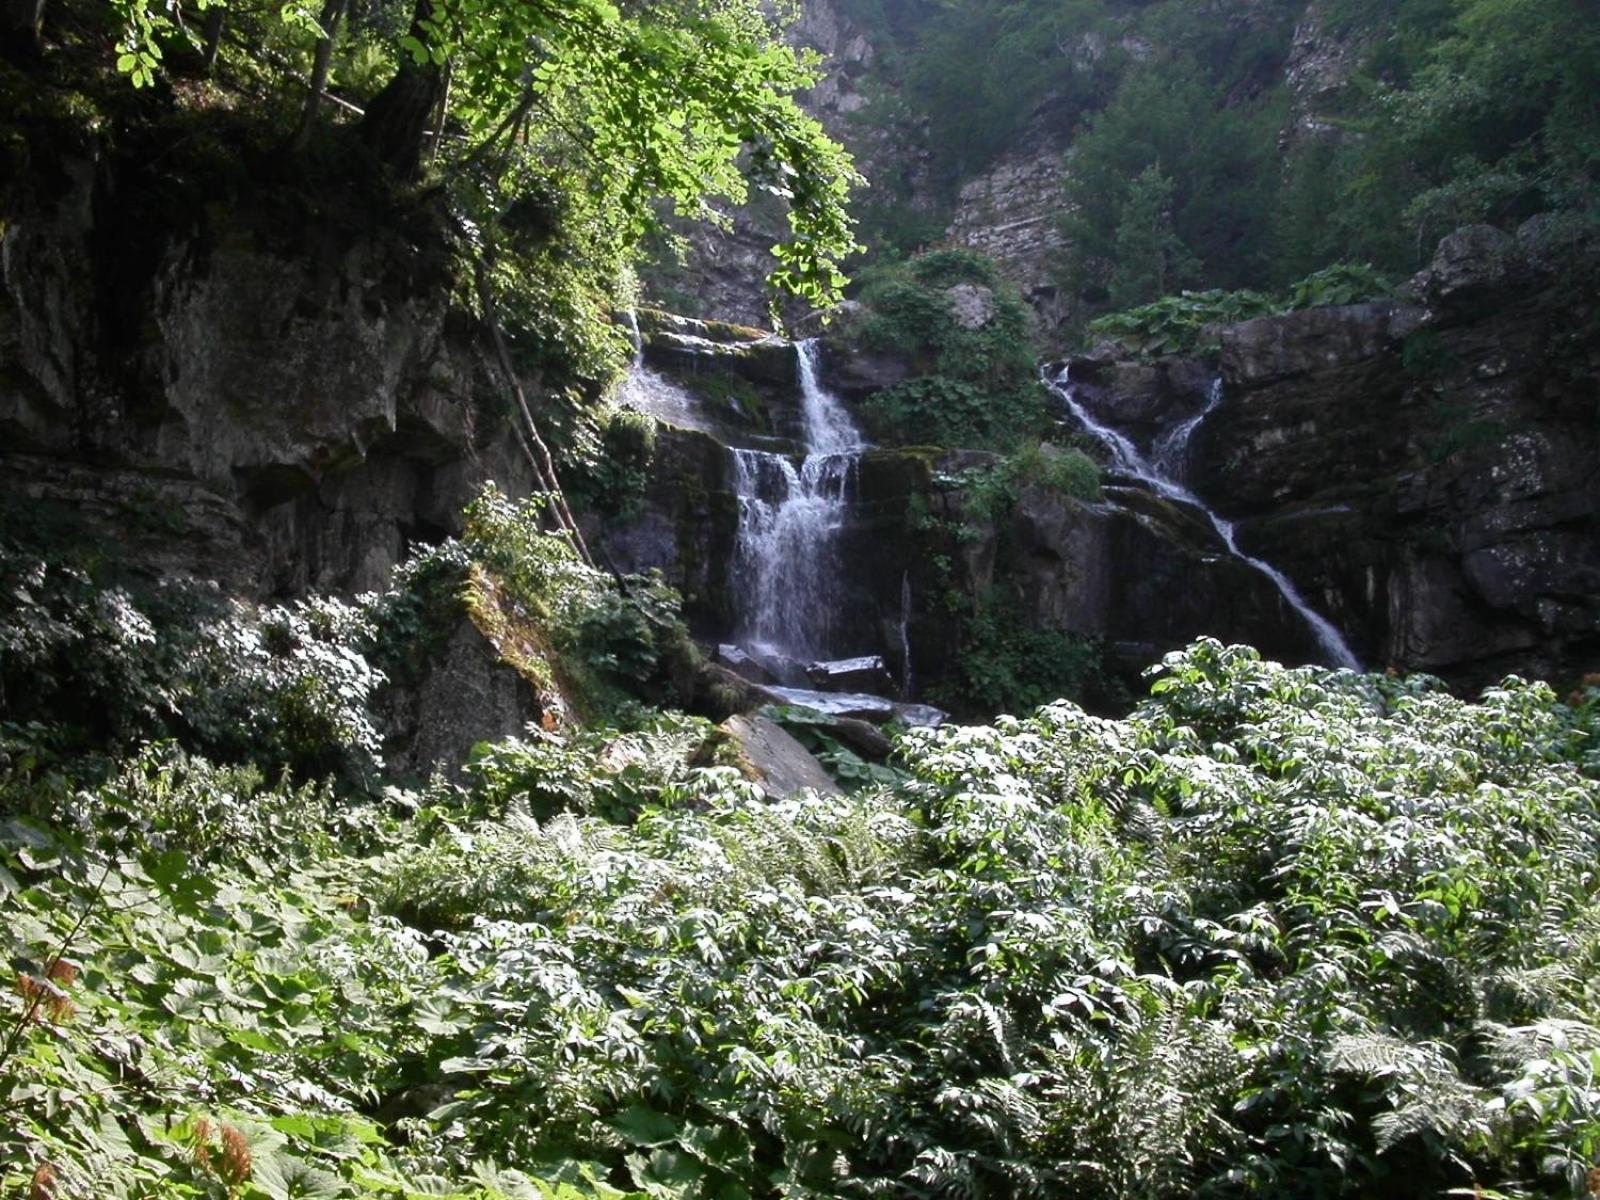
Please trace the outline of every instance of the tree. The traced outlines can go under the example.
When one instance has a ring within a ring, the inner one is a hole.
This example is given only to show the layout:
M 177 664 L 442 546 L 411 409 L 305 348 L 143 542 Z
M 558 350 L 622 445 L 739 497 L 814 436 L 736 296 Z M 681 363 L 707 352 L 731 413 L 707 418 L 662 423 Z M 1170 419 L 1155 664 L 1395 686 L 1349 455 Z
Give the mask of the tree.
M 528 182 L 560 178 L 589 218 L 609 226 L 617 248 L 630 249 L 670 212 L 714 218 L 716 202 L 742 203 L 753 185 L 777 193 L 787 204 L 792 239 L 774 250 L 779 264 L 770 277 L 776 286 L 821 303 L 836 296 L 844 280 L 837 264 L 855 248 L 845 202 L 856 177 L 847 155 L 794 102 L 793 93 L 815 81 L 812 67 L 786 46 L 754 0 L 685 0 L 620 9 L 606 0 L 417 0 L 409 28 L 392 49 L 397 63 L 389 81 L 368 103 L 359 137 L 400 179 L 416 178 L 431 129 L 438 125 L 447 70 L 451 79 L 449 154 L 434 156 L 441 172 L 494 209 L 470 213 L 474 226 L 505 212 Z M 178 11 L 143 0 L 112 0 L 126 23 L 118 64 L 139 86 L 151 82 L 162 61 L 162 43 L 187 36 Z M 283 21 L 330 49 L 337 22 L 330 4 L 321 24 L 309 10 L 291 3 L 281 10 Z M 326 78 L 325 62 L 312 81 L 311 114 Z
M 1150 165 L 1135 178 L 1122 205 L 1115 234 L 1115 259 L 1109 286 L 1111 303 L 1123 309 L 1158 298 L 1183 281 L 1193 268 L 1195 260 L 1173 229 L 1171 211 L 1173 184 L 1157 164 Z

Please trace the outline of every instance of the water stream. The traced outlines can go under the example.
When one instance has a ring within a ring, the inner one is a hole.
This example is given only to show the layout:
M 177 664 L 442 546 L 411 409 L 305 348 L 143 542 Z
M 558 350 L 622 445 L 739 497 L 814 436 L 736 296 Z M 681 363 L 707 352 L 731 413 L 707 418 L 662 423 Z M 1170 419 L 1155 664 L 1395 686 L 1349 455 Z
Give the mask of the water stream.
M 843 570 L 838 543 L 858 474 L 860 453 L 866 445 L 841 402 L 819 383 L 815 340 L 796 343 L 797 365 L 808 451 L 798 466 L 787 456 L 756 450 L 730 449 L 740 509 L 735 570 L 745 623 L 743 638 L 756 649 L 800 659 L 825 658 L 838 651 L 839 585 Z
M 708 418 L 703 404 L 691 393 L 645 363 L 643 340 L 636 314 L 630 310 L 626 315 L 634 353 L 631 367 L 617 395 L 617 402 L 624 407 L 641 411 L 675 426 L 715 434 L 716 424 Z
M 1304 600 L 1294 582 L 1273 565 L 1242 551 L 1237 544 L 1235 525 L 1216 514 L 1180 480 L 1186 473 L 1187 449 L 1195 431 L 1223 399 L 1221 380 L 1216 381 L 1201 412 L 1165 432 L 1152 447 L 1152 457 L 1147 459 L 1126 436 L 1097 419 L 1080 401 L 1066 368 L 1056 378 L 1045 380 L 1075 419 L 1110 451 L 1119 468 L 1165 498 L 1196 509 L 1205 516 L 1230 554 L 1268 578 L 1286 601 L 1311 630 L 1324 655 L 1334 665 L 1360 671 L 1362 666 L 1337 628 Z

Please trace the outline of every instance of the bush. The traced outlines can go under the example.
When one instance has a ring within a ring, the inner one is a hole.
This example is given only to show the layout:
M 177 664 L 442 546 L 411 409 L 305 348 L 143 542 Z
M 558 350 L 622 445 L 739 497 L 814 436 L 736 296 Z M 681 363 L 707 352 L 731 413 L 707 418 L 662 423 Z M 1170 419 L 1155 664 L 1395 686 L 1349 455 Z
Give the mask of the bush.
M 1088 326 L 1090 333 L 1144 357 L 1177 354 L 1213 354 L 1220 348 L 1214 337 L 1221 326 L 1265 316 L 1276 316 L 1303 309 L 1351 304 L 1390 298 L 1396 293 L 1387 279 L 1372 267 L 1338 263 L 1298 281 L 1280 300 L 1255 291 L 1184 292 L 1129 310 L 1100 317 Z
M 1015 289 L 1001 281 L 991 260 L 971 250 L 946 249 L 923 254 L 906 264 L 863 272 L 860 296 L 866 314 L 845 335 L 864 347 L 900 357 L 910 364 L 916 377 L 869 397 L 859 413 L 871 437 L 896 444 L 934 444 L 953 447 L 1010 449 L 1048 428 L 1048 393 L 1039 383 L 1032 351 L 1032 317 Z M 949 290 L 960 285 L 983 289 L 992 311 L 984 323 L 970 329 L 956 319 Z

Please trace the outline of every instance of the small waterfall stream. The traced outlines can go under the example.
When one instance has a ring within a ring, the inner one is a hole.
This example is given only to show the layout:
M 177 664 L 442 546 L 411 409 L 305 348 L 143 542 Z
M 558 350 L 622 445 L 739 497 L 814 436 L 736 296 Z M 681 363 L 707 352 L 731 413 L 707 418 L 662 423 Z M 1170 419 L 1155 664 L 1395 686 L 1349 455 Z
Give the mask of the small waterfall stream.
M 1310 629 L 1330 664 L 1359 671 L 1362 666 L 1337 628 L 1304 600 L 1292 580 L 1271 564 L 1243 552 L 1237 544 L 1235 525 L 1219 516 L 1181 481 L 1186 472 L 1187 449 L 1194 432 L 1224 397 L 1220 378 L 1214 384 L 1200 413 L 1172 427 L 1158 439 L 1148 460 L 1126 436 L 1097 419 L 1079 400 L 1067 368 L 1054 378 L 1045 380 L 1075 419 L 1093 436 L 1110 450 L 1118 467 L 1165 498 L 1197 509 L 1206 517 L 1229 553 L 1268 578 Z
M 617 401 L 621 406 L 649 414 L 678 427 L 714 433 L 715 425 L 706 418 L 703 404 L 688 391 L 645 363 L 643 339 L 636 313 L 629 309 L 626 315 L 633 352 L 631 367 L 617 395 Z
M 842 571 L 837 542 L 858 473 L 859 453 L 866 445 L 842 404 L 818 380 L 816 341 L 795 344 L 808 451 L 798 466 L 787 456 L 756 450 L 730 449 L 740 509 L 735 568 L 745 621 L 744 637 L 754 648 L 799 658 L 825 658 L 836 649 L 839 581 Z

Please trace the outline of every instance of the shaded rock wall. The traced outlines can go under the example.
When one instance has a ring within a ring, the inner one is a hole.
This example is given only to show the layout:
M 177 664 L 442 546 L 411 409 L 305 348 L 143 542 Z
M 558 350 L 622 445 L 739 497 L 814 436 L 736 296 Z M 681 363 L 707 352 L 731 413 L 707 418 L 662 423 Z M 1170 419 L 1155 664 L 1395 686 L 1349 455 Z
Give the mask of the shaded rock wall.
M 37 542 L 58 525 L 103 548 L 103 558 L 131 577 L 154 582 L 180 577 L 215 581 L 222 594 L 249 600 L 377 589 L 413 546 L 458 532 L 463 506 L 491 479 L 516 496 L 533 483 L 476 324 L 452 306 L 443 234 L 425 218 L 342 227 L 289 221 L 268 196 L 207 203 L 202 185 L 186 178 L 153 179 L 137 163 L 83 158 L 63 163 L 59 180 L 43 172 L 0 228 L 0 523 L 10 535 Z M 439 759 L 456 768 L 475 740 L 516 730 L 548 708 L 464 618 L 420 676 L 382 697 L 394 764 L 422 775 Z
M 516 493 L 529 484 L 488 360 L 469 323 L 453 311 L 438 259 L 394 233 L 339 237 L 310 231 L 288 243 L 238 210 L 202 210 L 180 227 L 144 231 L 150 251 L 136 269 L 106 250 L 116 207 L 130 202 L 115 165 L 83 162 L 63 195 L 12 218 L 0 246 L 0 494 L 12 501 L 55 502 L 108 525 L 108 537 L 155 523 L 163 525 L 160 569 L 219 579 L 238 595 L 286 595 L 314 589 L 351 592 L 377 587 L 411 542 L 455 530 L 463 504 L 491 477 Z
M 1197 438 L 1199 489 L 1224 511 L 1241 518 L 1240 543 L 1285 568 L 1376 665 L 1435 672 L 1463 689 L 1476 689 L 1511 671 L 1560 681 L 1600 665 L 1600 305 L 1594 255 L 1552 262 L 1537 223 L 1515 240 L 1486 227 L 1465 230 L 1442 243 L 1433 268 L 1413 283 L 1421 303 L 1324 309 L 1249 322 L 1224 331 L 1222 365 L 1228 397 Z

